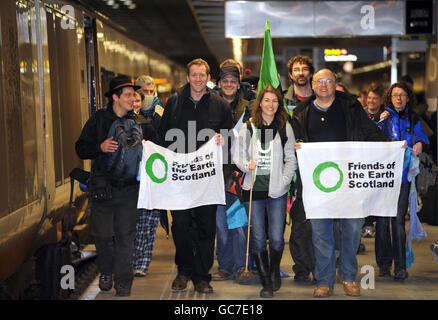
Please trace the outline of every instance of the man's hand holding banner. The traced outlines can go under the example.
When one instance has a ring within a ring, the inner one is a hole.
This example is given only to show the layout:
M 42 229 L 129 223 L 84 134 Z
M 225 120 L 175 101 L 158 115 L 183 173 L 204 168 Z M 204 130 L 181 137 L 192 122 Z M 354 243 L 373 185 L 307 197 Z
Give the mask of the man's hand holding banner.
M 402 147 L 405 141 L 397 141 L 393 142 L 335 142 L 313 143 L 302 143 L 301 148 L 297 150 L 297 155 L 300 173 L 303 185 L 303 201 L 307 219 L 330 218 L 362 218 L 370 215 L 395 217 L 397 213 L 397 208 L 402 176 L 404 150 Z
M 209 142 L 205 144 L 195 152 L 185 154 L 183 153 L 176 153 L 165 148 L 159 146 L 149 141 L 143 143 L 143 156 L 140 164 L 141 168 L 140 173 L 140 186 L 138 204 L 137 208 L 154 209 L 183 210 L 204 205 L 219 204 L 225 204 L 225 198 L 224 183 L 222 167 L 222 147 L 216 144 L 216 139 L 212 138 Z

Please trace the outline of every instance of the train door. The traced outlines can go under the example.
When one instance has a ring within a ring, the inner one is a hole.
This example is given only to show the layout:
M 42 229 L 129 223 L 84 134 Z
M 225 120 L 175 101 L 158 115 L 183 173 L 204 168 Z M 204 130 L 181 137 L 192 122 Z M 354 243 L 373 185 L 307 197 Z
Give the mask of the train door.
M 90 116 L 102 107 L 102 102 L 99 77 L 98 72 L 99 68 L 98 64 L 97 45 L 96 19 L 86 15 L 84 15 L 84 31 L 86 51 L 87 78 L 88 96 L 88 100 L 89 106 Z

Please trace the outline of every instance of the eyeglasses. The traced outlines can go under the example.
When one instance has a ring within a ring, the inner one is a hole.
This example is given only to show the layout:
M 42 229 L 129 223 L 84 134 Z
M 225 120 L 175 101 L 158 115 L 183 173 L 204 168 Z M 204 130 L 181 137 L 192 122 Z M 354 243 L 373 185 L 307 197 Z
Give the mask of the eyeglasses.
M 321 85 L 325 83 L 327 85 L 336 83 L 335 82 L 335 80 L 329 79 L 320 79 L 316 80 L 313 80 L 313 82 L 318 83 L 316 84 Z
M 406 94 L 395 94 L 390 96 L 395 99 L 400 98 L 406 98 L 409 96 Z
M 294 73 L 297 73 L 302 72 L 302 73 L 306 72 L 310 72 L 310 68 L 306 67 L 302 67 L 304 68 L 299 69 L 301 68 L 296 68 L 292 69 L 293 74 Z

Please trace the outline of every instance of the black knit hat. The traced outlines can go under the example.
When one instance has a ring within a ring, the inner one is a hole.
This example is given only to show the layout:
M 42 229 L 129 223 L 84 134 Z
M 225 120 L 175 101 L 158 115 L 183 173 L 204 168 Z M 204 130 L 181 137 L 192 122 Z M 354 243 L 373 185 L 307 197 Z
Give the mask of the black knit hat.
M 227 75 L 231 75 L 237 78 L 239 81 L 240 83 L 240 76 L 239 69 L 235 66 L 225 66 L 220 69 L 220 72 L 218 80 L 218 81 Z
M 134 84 L 133 80 L 129 77 L 121 75 L 111 79 L 109 88 L 110 87 L 109 91 L 105 93 L 105 96 L 109 98 L 114 93 L 118 90 L 125 87 L 133 87 L 134 91 L 135 91 L 141 88 L 141 86 L 134 85 Z

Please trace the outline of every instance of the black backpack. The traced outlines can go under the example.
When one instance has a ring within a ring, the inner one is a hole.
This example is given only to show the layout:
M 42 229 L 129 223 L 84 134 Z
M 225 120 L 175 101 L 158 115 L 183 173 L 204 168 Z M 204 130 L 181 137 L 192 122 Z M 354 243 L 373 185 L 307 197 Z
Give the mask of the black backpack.
M 142 141 L 143 137 L 141 128 L 133 119 L 127 118 L 117 118 L 112 124 L 108 133 L 108 138 L 113 137 L 118 144 L 118 148 L 115 152 L 107 154 L 107 171 L 110 175 L 119 179 L 132 179 L 137 177 L 138 173 L 138 168 L 142 155 Z

